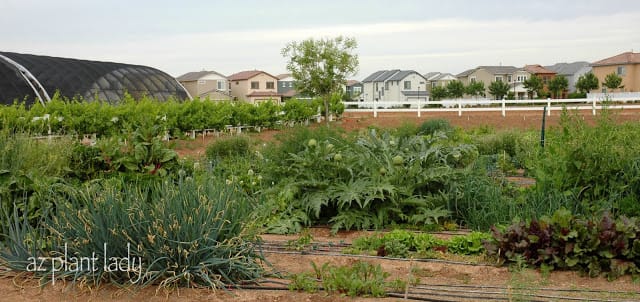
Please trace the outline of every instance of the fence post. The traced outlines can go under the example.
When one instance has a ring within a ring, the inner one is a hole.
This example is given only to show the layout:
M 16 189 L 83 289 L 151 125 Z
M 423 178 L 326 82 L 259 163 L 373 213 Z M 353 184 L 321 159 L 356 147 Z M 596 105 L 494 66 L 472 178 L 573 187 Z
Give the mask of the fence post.
M 547 116 L 550 116 L 551 112 L 551 98 L 548 98 L 547 101 L 548 101 L 547 104 L 547 109 L 545 109 Z
M 596 98 L 594 98 L 592 104 L 592 113 L 595 117 L 596 113 Z
M 376 103 L 377 102 L 373 101 L 373 108 L 374 118 L 377 118 L 377 108 Z
M 421 104 L 419 96 L 418 97 L 418 109 L 417 116 L 420 117 L 421 117 Z
M 461 99 L 458 99 L 458 116 L 461 116 L 462 114 L 462 108 Z
M 505 98 L 503 98 L 501 103 L 502 113 L 502 117 L 505 117 L 506 115 L 506 105 Z

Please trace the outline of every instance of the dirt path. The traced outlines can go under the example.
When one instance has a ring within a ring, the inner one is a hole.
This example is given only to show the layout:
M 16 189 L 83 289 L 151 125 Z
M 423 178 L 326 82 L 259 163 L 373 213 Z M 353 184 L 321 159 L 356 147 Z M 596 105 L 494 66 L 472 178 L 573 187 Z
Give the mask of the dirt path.
M 350 265 L 357 261 L 366 261 L 374 264 L 378 264 L 394 278 L 405 280 L 419 278 L 418 284 L 409 288 L 409 294 L 428 296 L 446 301 L 482 301 L 481 297 L 502 297 L 513 300 L 562 301 L 556 297 L 575 298 L 588 298 L 593 301 L 640 301 L 640 284 L 633 282 L 629 276 L 624 277 L 611 282 L 603 278 L 593 278 L 583 277 L 575 272 L 553 272 L 547 275 L 542 274 L 538 271 L 529 269 L 511 272 L 507 267 L 496 267 L 489 265 L 472 265 L 454 262 L 446 262 L 427 260 L 399 260 L 386 258 L 339 255 L 334 251 L 329 254 L 313 253 L 309 251 L 286 250 L 281 252 L 264 252 L 272 266 L 273 270 L 282 274 L 312 272 L 311 262 L 318 264 Z M 0 279 L 0 301 L 216 301 L 273 301 L 286 302 L 309 301 L 356 301 L 360 302 L 379 301 L 407 301 L 396 298 L 351 298 L 338 295 L 329 295 L 323 292 L 313 294 L 284 290 L 286 280 L 277 280 L 281 283 L 264 283 L 263 286 L 278 287 L 282 290 L 232 290 L 228 292 L 203 289 L 182 289 L 170 291 L 148 288 L 132 292 L 107 285 L 93 290 L 59 282 L 54 286 L 48 285 L 42 289 L 32 280 L 6 275 Z M 355 238 L 371 234 L 371 232 L 341 232 L 332 237 L 327 229 L 310 229 L 314 244 L 349 243 Z M 263 241 L 284 241 L 300 239 L 300 236 L 263 235 Z M 441 236 L 449 236 L 452 234 L 437 234 Z

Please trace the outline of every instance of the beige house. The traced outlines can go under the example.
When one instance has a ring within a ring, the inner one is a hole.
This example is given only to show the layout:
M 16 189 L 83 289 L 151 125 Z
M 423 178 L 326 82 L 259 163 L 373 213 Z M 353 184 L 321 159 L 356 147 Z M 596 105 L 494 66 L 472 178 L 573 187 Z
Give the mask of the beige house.
M 433 87 L 437 87 L 438 86 L 442 87 L 446 87 L 449 82 L 456 80 L 455 76 L 449 73 L 431 72 L 430 72 L 423 75 L 427 80 L 427 82 L 429 93 Z
M 591 64 L 593 73 L 598 78 L 603 93 L 607 87 L 603 87 L 602 83 L 604 82 L 607 75 L 612 73 L 616 74 L 622 78 L 622 84 L 625 87 L 613 92 L 640 92 L 640 53 L 626 52 L 621 54 L 595 62 Z
M 462 82 L 466 86 L 472 82 L 483 82 L 485 87 L 485 95 L 490 95 L 488 89 L 491 83 L 495 81 L 501 81 L 505 82 L 511 86 L 511 91 L 513 91 L 515 95 L 520 95 L 523 91 L 522 85 L 515 84 L 516 76 L 527 76 L 519 69 L 512 66 L 479 66 L 456 75 L 456 78 Z
M 243 100 L 253 104 L 266 101 L 272 101 L 277 104 L 281 104 L 281 94 L 279 94 L 277 90 L 278 78 L 266 72 L 258 70 L 251 70 L 236 73 L 228 77 L 231 88 L 231 93 L 236 99 Z
M 177 79 L 185 88 L 191 96 L 195 98 L 217 100 L 232 100 L 229 84 L 226 76 L 223 75 L 214 71 L 201 71 L 199 72 L 190 72 L 180 76 Z

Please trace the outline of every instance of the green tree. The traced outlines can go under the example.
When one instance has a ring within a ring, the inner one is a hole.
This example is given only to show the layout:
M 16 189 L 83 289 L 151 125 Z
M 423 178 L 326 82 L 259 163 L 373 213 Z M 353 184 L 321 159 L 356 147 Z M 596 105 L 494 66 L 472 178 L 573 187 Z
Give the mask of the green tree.
M 540 91 L 541 92 L 544 86 L 544 84 L 541 78 L 536 75 L 532 75 L 530 78 L 523 81 L 523 85 L 527 91 L 529 96 L 529 100 L 534 98 L 534 93 L 539 96 L 541 95 Z
M 564 91 L 567 90 L 568 86 L 568 82 L 567 78 L 561 75 L 557 75 L 547 83 L 550 91 L 552 92 L 554 97 L 557 98 L 561 98 Z
M 605 78 L 605 80 L 602 85 L 613 91 L 616 89 L 620 88 L 624 88 L 624 85 L 621 85 L 623 79 L 614 72 L 610 73 L 612 74 L 608 74 Z
M 475 98 L 479 97 L 477 96 L 482 96 L 482 97 L 486 96 L 484 82 L 478 81 L 471 81 L 465 88 L 465 92 Z
M 441 86 L 436 86 L 431 89 L 431 99 L 435 101 L 438 101 L 444 98 L 448 97 L 448 92 L 446 88 Z
M 580 76 L 576 84 L 576 87 L 580 93 L 587 93 L 592 90 L 600 88 L 599 87 L 599 81 L 597 77 L 591 72 L 585 74 Z
M 325 38 L 317 40 L 312 38 L 299 42 L 291 42 L 282 49 L 282 55 L 288 59 L 287 68 L 292 74 L 295 84 L 296 89 L 299 93 L 312 96 L 318 96 L 322 97 L 324 104 L 326 120 L 328 124 L 329 107 L 329 103 L 332 96 L 339 91 L 346 82 L 347 77 L 353 75 L 357 72 L 359 62 L 358 56 L 352 52 L 357 48 L 357 41 L 353 38 L 340 36 L 333 38 Z
M 494 96 L 496 100 L 502 99 L 509 92 L 510 88 L 509 84 L 506 83 L 502 81 L 495 81 L 491 82 L 488 88 L 490 94 Z
M 464 84 L 459 80 L 454 80 L 447 83 L 446 88 L 449 96 L 458 99 L 456 98 L 461 98 L 464 96 L 465 90 Z

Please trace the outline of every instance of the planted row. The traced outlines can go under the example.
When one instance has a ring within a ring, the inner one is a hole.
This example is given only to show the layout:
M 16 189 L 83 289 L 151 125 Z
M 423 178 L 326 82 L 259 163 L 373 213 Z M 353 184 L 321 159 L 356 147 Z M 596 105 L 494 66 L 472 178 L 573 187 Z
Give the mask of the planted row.
M 224 130 L 227 125 L 236 126 L 274 127 L 278 123 L 301 122 L 307 120 L 319 111 L 320 102 L 290 100 L 282 106 L 271 102 L 264 102 L 254 105 L 244 102 L 222 102 L 205 100 L 185 101 L 170 100 L 165 102 L 160 102 L 146 97 L 136 101 L 129 95 L 119 104 L 96 101 L 87 102 L 81 99 L 67 100 L 56 95 L 45 107 L 38 103 L 29 108 L 21 104 L 0 107 L 0 129 L 8 129 L 14 132 L 27 132 L 35 135 L 58 134 L 96 134 L 100 136 L 117 136 L 123 133 L 131 132 L 140 127 L 147 127 L 151 125 L 159 125 L 166 131 L 175 135 L 181 135 L 187 131 L 207 129 Z

